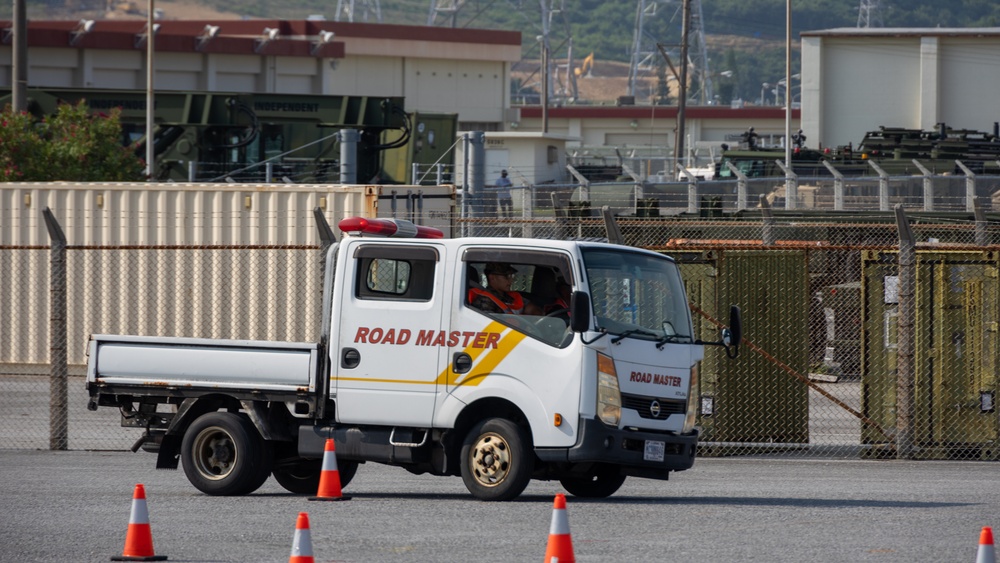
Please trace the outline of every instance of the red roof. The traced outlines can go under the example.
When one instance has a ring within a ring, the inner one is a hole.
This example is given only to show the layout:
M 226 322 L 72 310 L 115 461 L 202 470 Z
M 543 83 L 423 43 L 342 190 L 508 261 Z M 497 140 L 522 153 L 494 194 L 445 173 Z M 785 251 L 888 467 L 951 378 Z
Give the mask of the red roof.
M 469 43 L 491 45 L 521 45 L 521 32 L 415 26 L 299 20 L 164 20 L 156 22 L 159 26 L 155 39 L 156 51 L 273 55 L 330 58 L 343 58 L 345 54 L 344 42 L 336 41 L 336 37 L 365 38 L 452 43 Z M 46 20 L 28 22 L 27 42 L 29 47 L 72 47 L 82 49 L 145 50 L 145 42 L 140 40 L 146 26 L 146 20 L 96 20 L 88 32 L 80 33 L 80 21 Z M 315 38 L 325 31 L 334 32 L 334 41 L 318 43 Z M 218 32 L 210 39 L 200 40 L 207 26 L 218 26 Z M 266 29 L 278 29 L 278 37 L 269 41 L 263 41 Z M 12 21 L 0 21 L 0 28 L 12 28 Z

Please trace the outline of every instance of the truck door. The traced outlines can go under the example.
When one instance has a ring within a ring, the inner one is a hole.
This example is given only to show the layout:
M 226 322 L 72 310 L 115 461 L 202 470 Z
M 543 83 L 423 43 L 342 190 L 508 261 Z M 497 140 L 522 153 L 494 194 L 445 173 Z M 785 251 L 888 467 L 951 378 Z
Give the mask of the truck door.
M 533 434 L 534 443 L 549 446 L 572 444 L 576 425 L 575 419 L 557 428 L 550 424 L 554 413 L 577 413 L 580 397 L 581 354 L 569 326 L 568 293 L 576 281 L 570 256 L 564 252 L 519 248 L 482 246 L 467 248 L 456 256 L 465 290 L 454 297 L 455 305 L 450 314 L 450 353 L 446 384 L 439 399 L 440 424 L 446 424 L 446 414 L 481 398 L 504 397 L 522 409 L 533 428 L 545 429 L 546 434 Z M 508 286 L 520 296 L 520 307 L 516 303 L 502 311 L 492 307 L 483 308 L 478 297 L 499 284 Z M 498 276 L 506 278 L 505 284 L 491 279 Z
M 445 250 L 442 245 L 353 241 L 345 256 L 349 262 L 344 268 L 344 281 L 339 292 L 341 303 L 339 318 L 331 340 L 336 341 L 336 353 L 331 355 L 331 390 L 335 392 L 336 418 L 339 422 L 355 424 L 387 424 L 406 426 L 430 426 L 433 414 L 438 375 L 443 368 L 444 348 L 428 344 L 429 335 L 437 335 L 442 329 L 442 298 L 445 280 L 443 264 Z

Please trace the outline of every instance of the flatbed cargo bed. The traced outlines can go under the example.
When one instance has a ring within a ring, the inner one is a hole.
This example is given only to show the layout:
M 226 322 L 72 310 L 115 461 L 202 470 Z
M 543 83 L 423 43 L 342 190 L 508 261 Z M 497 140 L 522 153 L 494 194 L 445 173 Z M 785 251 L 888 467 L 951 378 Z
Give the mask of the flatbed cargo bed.
M 253 389 L 264 392 L 312 393 L 315 389 L 320 356 L 318 343 L 207 339 L 197 338 L 108 335 L 92 335 L 87 353 L 92 360 L 88 363 L 87 384 L 117 387 L 179 387 L 201 389 Z

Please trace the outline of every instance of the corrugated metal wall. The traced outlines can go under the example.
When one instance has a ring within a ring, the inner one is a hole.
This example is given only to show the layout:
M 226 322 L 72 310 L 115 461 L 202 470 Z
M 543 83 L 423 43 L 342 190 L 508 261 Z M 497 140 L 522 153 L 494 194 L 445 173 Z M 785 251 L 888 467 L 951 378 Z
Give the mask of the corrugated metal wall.
M 320 207 L 332 227 L 348 216 L 393 216 L 444 227 L 450 220 L 455 198 L 453 187 L 396 186 L 161 184 L 6 184 L 0 187 L 0 371 L 28 372 L 49 362 L 49 237 L 41 211 L 50 207 L 67 237 L 69 364 L 79 366 L 85 364 L 85 344 L 90 333 L 109 333 L 300 341 L 318 339 L 321 300 L 320 239 L 312 209 Z
M 454 203 L 454 188 L 450 186 L 366 186 L 255 184 L 202 184 L 8 183 L 0 187 L 0 245 L 47 245 L 49 240 L 41 212 L 45 207 L 50 207 L 64 229 L 70 245 L 156 244 L 161 245 L 288 244 L 318 244 L 318 235 L 312 216 L 313 207 L 321 207 L 332 226 L 344 218 L 357 215 L 417 219 L 445 216 L 435 224 L 422 222 L 429 226 L 446 226 Z

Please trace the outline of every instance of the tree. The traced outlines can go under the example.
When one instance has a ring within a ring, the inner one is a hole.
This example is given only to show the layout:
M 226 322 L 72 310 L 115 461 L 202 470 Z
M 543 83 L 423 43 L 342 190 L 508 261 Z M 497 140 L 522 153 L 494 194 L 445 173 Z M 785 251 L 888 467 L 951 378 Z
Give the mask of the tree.
M 653 105 L 669 105 L 673 103 L 673 98 L 670 91 L 666 65 L 662 57 L 658 56 L 656 60 L 656 88 L 653 101 Z
M 145 179 L 145 164 L 135 153 L 135 145 L 123 146 L 119 109 L 113 109 L 110 115 L 96 115 L 90 113 L 85 101 L 80 101 L 77 105 L 61 104 L 53 116 L 47 116 L 39 121 L 27 112 L 15 113 L 9 104 L 0 115 L 0 181 L 141 181 Z

